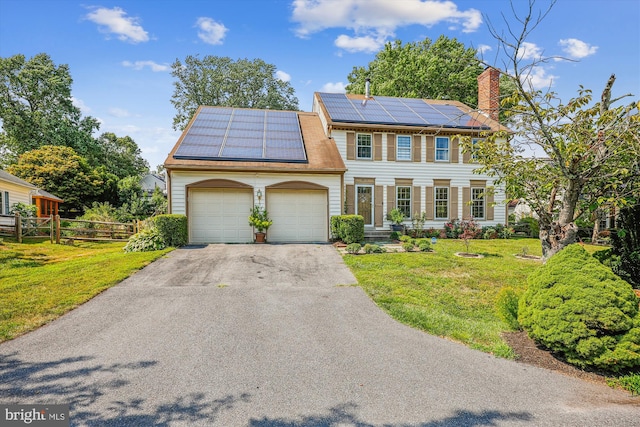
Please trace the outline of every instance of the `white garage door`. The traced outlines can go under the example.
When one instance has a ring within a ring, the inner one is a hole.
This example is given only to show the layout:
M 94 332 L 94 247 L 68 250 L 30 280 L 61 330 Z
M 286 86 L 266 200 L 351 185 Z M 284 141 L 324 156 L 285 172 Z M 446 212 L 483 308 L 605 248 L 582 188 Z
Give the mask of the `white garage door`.
M 327 199 L 327 192 L 323 190 L 268 190 L 266 197 L 267 209 L 270 217 L 273 221 L 273 225 L 269 229 L 267 234 L 268 242 L 327 242 L 328 231 L 327 218 L 328 214 Z
M 253 204 L 252 191 L 233 188 L 221 188 L 219 189 L 191 189 L 189 193 L 189 239 L 191 243 L 245 243 L 253 241 L 253 230 L 247 221 Z

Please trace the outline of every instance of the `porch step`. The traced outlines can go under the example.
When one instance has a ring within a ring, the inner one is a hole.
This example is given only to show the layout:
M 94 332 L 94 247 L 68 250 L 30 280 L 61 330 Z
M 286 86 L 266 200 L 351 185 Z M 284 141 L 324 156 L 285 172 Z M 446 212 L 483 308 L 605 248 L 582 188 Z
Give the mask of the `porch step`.
M 391 231 L 389 230 L 365 230 L 365 242 L 381 242 L 390 241 L 390 237 Z

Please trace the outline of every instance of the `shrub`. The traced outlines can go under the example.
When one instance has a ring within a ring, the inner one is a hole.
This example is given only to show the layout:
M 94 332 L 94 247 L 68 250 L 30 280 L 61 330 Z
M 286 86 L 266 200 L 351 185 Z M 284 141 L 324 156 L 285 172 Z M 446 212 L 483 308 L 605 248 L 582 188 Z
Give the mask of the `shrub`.
M 188 241 L 188 233 L 187 218 L 185 215 L 173 214 L 165 214 L 153 217 L 152 221 L 164 243 L 168 246 L 175 247 L 186 245 Z
M 334 237 L 348 244 L 360 242 L 364 241 L 364 218 L 360 215 L 340 215 L 331 217 L 331 229 Z
M 423 241 L 418 244 L 418 246 L 419 250 L 423 252 L 427 252 L 431 251 L 431 244 L 427 241 Z
M 414 247 L 414 244 L 410 242 L 404 242 L 403 244 L 402 242 L 402 247 L 406 252 L 410 252 L 413 251 Z
M 640 367 L 640 315 L 638 309 L 638 300 L 629 284 L 624 281 L 590 255 L 579 244 L 573 244 L 554 255 L 546 264 L 529 276 L 527 290 L 519 301 L 518 312 L 518 321 L 534 340 L 551 350 L 564 356 L 568 362 L 583 368 L 588 367 L 614 372 L 618 372 Z
M 488 226 L 484 226 L 486 227 L 482 227 L 482 238 L 485 239 L 494 239 L 498 238 L 498 233 L 495 228 Z
M 392 233 L 391 231 L 390 238 L 392 240 L 399 240 L 399 239 L 401 235 L 399 232 L 395 231 L 393 231 Z
M 358 243 L 352 243 L 347 245 L 346 250 L 349 254 L 356 254 L 360 251 L 361 247 L 362 246 Z
M 365 244 L 363 248 L 365 253 L 368 254 L 379 253 L 383 253 L 387 251 L 382 247 L 378 245 L 374 244 Z
M 403 235 L 401 236 L 400 236 L 399 240 L 404 243 L 411 243 L 412 245 L 415 243 L 415 239 L 408 235 Z
M 426 230 L 425 237 L 430 238 L 434 237 L 439 238 L 441 235 L 442 230 L 435 229 L 433 228 L 428 228 L 430 229 Z
M 636 289 L 640 289 L 640 204 L 632 207 L 621 209 L 618 222 L 618 231 L 611 233 L 612 245 L 612 254 L 617 257 L 611 261 L 613 271 L 623 279 L 627 281 Z
M 138 233 L 130 237 L 124 248 L 124 252 L 140 252 L 161 250 L 167 247 L 156 227 L 149 227 L 151 228 L 144 229 Z
M 444 226 L 444 230 L 447 238 L 458 238 L 458 237 L 462 232 L 459 221 L 456 219 L 453 220 L 445 223 Z
M 518 225 L 524 225 L 528 227 L 529 237 L 534 238 L 538 238 L 539 236 L 539 221 L 536 219 L 532 217 L 523 217 L 518 223 Z
M 503 287 L 497 295 L 496 304 L 496 310 L 499 317 L 513 330 L 520 330 L 522 329 L 518 321 L 518 307 L 519 295 L 512 287 Z

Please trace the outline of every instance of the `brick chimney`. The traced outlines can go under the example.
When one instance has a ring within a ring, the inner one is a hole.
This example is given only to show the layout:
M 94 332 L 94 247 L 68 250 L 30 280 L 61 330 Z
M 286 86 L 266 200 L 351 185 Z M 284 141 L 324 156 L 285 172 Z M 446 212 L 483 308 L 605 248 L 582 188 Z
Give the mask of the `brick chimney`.
M 478 108 L 492 119 L 499 122 L 499 115 L 500 97 L 499 88 L 500 72 L 496 69 L 488 66 L 478 77 Z

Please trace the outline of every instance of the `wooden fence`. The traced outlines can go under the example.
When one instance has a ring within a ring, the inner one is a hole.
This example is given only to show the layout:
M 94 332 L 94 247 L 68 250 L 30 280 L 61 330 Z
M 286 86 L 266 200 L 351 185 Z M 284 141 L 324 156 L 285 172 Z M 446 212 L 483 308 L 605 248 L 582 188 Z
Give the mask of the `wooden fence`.
M 61 240 L 115 241 L 127 241 L 131 236 L 139 231 L 142 223 L 138 221 L 130 223 L 125 223 L 83 220 L 79 219 L 65 219 L 53 215 L 48 218 L 24 218 L 17 213 L 13 215 L 0 215 L 0 235 L 14 237 L 20 242 L 26 238 L 44 238 L 49 237 L 50 241 L 59 244 Z

